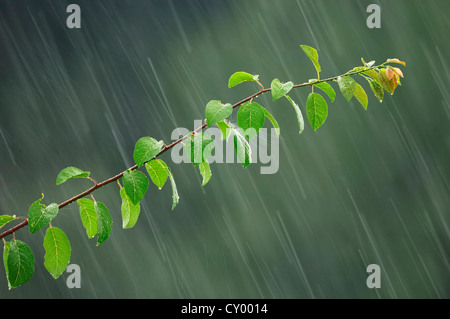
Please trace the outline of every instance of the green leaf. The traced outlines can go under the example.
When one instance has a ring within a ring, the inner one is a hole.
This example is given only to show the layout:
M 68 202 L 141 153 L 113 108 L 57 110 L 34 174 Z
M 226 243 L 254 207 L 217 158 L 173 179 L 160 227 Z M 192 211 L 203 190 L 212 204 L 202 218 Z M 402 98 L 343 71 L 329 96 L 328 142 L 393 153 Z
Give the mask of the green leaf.
M 353 96 L 356 88 L 356 83 L 354 79 L 348 76 L 344 76 L 342 77 L 338 77 L 337 80 L 340 90 L 348 102 Z
M 367 70 L 369 69 L 365 66 L 359 66 L 352 69 L 353 72 L 360 72 L 366 70 Z
M 155 159 L 145 164 L 146 169 L 153 183 L 160 189 L 163 187 L 168 177 L 168 168 L 166 163 L 162 160 L 158 159 Z
M 28 213 L 29 219 L 29 229 L 30 233 L 34 233 L 39 230 L 47 226 L 53 218 L 55 218 L 58 213 L 59 209 L 58 204 L 53 203 L 48 206 L 40 203 L 44 197 L 42 195 L 42 198 L 36 201 L 31 205 Z
M 271 84 L 271 91 L 273 99 L 274 102 L 286 94 L 293 88 L 294 84 L 290 81 L 285 83 L 281 83 L 278 79 L 274 79 Z
M 252 81 L 257 82 L 259 79 L 259 75 L 253 75 L 246 72 L 236 72 L 229 78 L 228 87 L 230 88 L 236 86 L 236 85 L 246 81 Z
M 275 129 L 277 136 L 278 138 L 280 134 L 280 128 L 278 123 L 274 117 L 269 113 L 267 109 L 263 108 L 264 113 L 266 117 L 270 120 L 272 124 Z
M 209 163 L 206 161 L 198 165 L 201 176 L 202 174 L 203 179 L 202 186 L 205 186 L 210 179 L 212 174 L 211 171 Z
M 367 82 L 368 81 L 372 91 L 377 99 L 381 103 L 384 97 L 384 93 L 383 89 L 378 81 L 371 78 L 367 78 Z
M 193 164 L 195 166 L 207 160 L 211 155 L 214 148 L 214 140 L 208 135 L 202 132 L 200 132 L 195 134 L 191 134 L 186 140 L 185 144 L 186 150 L 188 157 Z
M 109 236 L 112 230 L 113 222 L 109 211 L 106 206 L 102 203 L 100 202 L 94 202 L 94 205 L 95 211 L 97 215 L 97 225 L 98 231 L 97 246 L 104 242 Z
M 223 140 L 227 140 L 231 132 L 231 126 L 225 121 L 221 121 L 215 124 L 218 126 L 222 133 L 222 138 Z
M 322 82 L 314 84 L 314 87 L 316 87 L 324 91 L 329 97 L 332 103 L 333 102 L 334 102 L 336 96 L 336 92 L 335 91 L 330 84 L 329 84 L 325 82 Z
M 319 73 L 321 72 L 321 68 L 319 63 L 318 61 L 319 59 L 317 50 L 309 46 L 305 45 L 300 45 L 300 46 L 302 49 L 310 59 L 314 65 L 314 66 L 316 69 L 317 73 Z
M 171 182 L 172 190 L 172 210 L 174 210 L 174 209 L 179 202 L 179 197 L 175 181 L 172 173 L 170 169 L 171 168 L 168 168 L 169 172 L 169 178 Z
M 8 288 L 11 289 L 11 288 L 8 277 L 8 273 L 9 273 L 8 269 L 8 265 L 7 261 L 10 247 L 10 243 L 5 241 L 4 243 L 3 258 L 3 262 L 7 279 L 8 284 Z
M 62 274 L 67 267 L 69 263 L 71 255 L 71 248 L 70 243 L 65 233 L 61 229 L 54 227 L 49 227 L 46 232 L 44 239 L 45 259 L 44 266 L 52 276 L 56 279 Z
M 126 193 L 130 199 L 133 204 L 136 205 L 141 201 L 145 194 L 148 188 L 149 184 L 148 179 L 145 174 L 139 171 L 133 170 L 134 171 L 126 170 L 123 175 L 123 183 Z
M 164 145 L 164 141 L 157 141 L 156 139 L 149 137 L 143 137 L 138 140 L 135 146 L 133 157 L 138 167 L 142 166 L 144 162 L 150 161 L 152 159 L 159 153 Z
M 262 106 L 255 102 L 249 102 L 242 105 L 239 110 L 237 114 L 237 122 L 239 127 L 244 133 L 248 138 L 249 140 L 258 133 L 259 130 L 264 126 L 265 118 L 264 110 Z
M 30 280 L 34 273 L 35 265 L 35 261 L 34 256 L 31 250 L 27 244 L 22 241 L 13 239 L 9 244 L 9 249 L 5 249 L 4 254 L 5 261 L 6 265 L 7 276 L 9 288 L 15 288 L 25 283 Z M 5 254 L 7 255 L 5 259 Z
M 90 173 L 91 172 L 84 171 L 78 168 L 74 167 L 67 167 L 62 170 L 58 175 L 56 181 L 56 185 L 59 185 L 65 182 L 70 179 L 75 178 L 85 178 L 89 177 Z
M 327 117 L 328 109 L 327 104 L 324 98 L 320 94 L 314 93 L 310 93 L 308 97 L 306 106 L 307 114 L 308 119 L 314 131 L 316 131 L 325 121 Z
M 239 130 L 233 128 L 234 148 L 240 163 L 241 163 L 244 168 L 250 165 L 251 161 L 251 149 L 249 144 L 245 137 L 239 132 Z
M 296 113 L 298 123 L 299 127 L 299 134 L 301 134 L 303 132 L 304 128 L 304 120 L 302 114 L 302 113 L 299 107 L 290 97 L 286 95 L 285 97 L 286 97 L 293 107 Z
M 207 125 L 210 126 L 219 122 L 223 120 L 231 115 L 233 111 L 233 109 L 232 105 L 228 103 L 224 104 L 220 103 L 222 102 L 217 100 L 212 100 L 206 105 L 205 114 L 207 122 Z
M 378 72 L 373 69 L 369 69 L 371 70 L 368 70 L 362 73 L 366 75 L 367 75 L 373 79 L 374 80 L 378 81 Z
M 15 218 L 15 217 L 7 215 L 1 215 L 0 218 L 0 228 L 1 228 L 9 222 L 17 218 Z
M 87 238 L 93 238 L 97 233 L 97 214 L 95 210 L 94 202 L 91 200 L 86 198 L 82 198 L 77 200 L 77 204 L 79 205 L 80 216 L 83 225 L 86 230 Z
M 356 88 L 354 94 L 355 98 L 360 102 L 363 107 L 367 110 L 368 102 L 368 98 L 366 93 L 364 89 L 357 83 L 356 84 Z
M 124 188 L 120 188 L 120 195 L 122 199 L 121 211 L 122 215 L 122 225 L 123 229 L 129 229 L 133 227 L 136 223 L 138 219 L 140 212 L 140 204 L 133 204 L 127 195 Z

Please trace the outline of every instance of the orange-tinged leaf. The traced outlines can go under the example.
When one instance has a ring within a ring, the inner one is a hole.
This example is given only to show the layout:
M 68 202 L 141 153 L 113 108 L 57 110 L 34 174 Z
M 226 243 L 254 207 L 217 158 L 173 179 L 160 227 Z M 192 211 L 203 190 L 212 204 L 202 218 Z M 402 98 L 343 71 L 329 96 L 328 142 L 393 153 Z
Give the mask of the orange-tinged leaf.
M 403 75 L 403 71 L 402 73 L 401 69 L 395 67 L 391 69 L 393 70 L 393 72 L 399 76 L 403 78 L 404 77 Z
M 386 77 L 389 81 L 393 78 L 395 73 L 393 71 L 389 66 L 387 69 L 386 67 L 386 71 L 385 73 Z
M 398 85 L 398 76 L 393 76 L 392 80 L 390 81 L 393 81 L 393 85 L 394 89 L 395 91 L 395 89 Z
M 381 85 L 383 89 L 392 95 L 393 94 L 396 87 L 397 87 L 398 83 L 396 80 L 396 76 L 395 76 L 389 80 L 387 78 L 386 73 L 386 69 L 380 69 L 378 76 L 378 80 Z M 395 81 L 394 79 L 395 77 Z
M 387 59 L 387 62 L 389 62 L 401 64 L 405 66 L 406 66 L 406 63 L 403 61 L 398 60 L 400 59 L 394 58 L 392 59 Z
M 401 87 L 402 84 L 401 83 L 400 76 L 396 75 L 397 81 L 399 86 L 400 85 Z

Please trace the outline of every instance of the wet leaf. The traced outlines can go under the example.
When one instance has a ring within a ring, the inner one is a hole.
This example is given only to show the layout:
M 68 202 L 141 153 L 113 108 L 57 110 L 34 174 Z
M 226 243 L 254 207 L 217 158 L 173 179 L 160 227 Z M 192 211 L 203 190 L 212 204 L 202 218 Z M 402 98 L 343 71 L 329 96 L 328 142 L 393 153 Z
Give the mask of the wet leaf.
M 9 222 L 15 219 L 15 217 L 7 215 L 1 215 L 0 218 L 0 228 L 1 228 Z
M 397 80 L 396 82 L 396 77 L 394 77 L 389 80 L 387 78 L 386 73 L 386 69 L 380 69 L 378 76 L 378 80 L 381 85 L 383 89 L 392 95 L 393 94 L 395 89 L 398 84 Z
M 392 63 L 396 63 L 401 64 L 405 66 L 406 66 L 406 63 L 403 61 L 398 60 L 400 59 L 394 58 L 392 59 L 387 59 L 386 63 L 387 62 Z
M 243 82 L 250 81 L 256 82 L 259 80 L 259 76 L 257 75 L 253 75 L 246 72 L 236 72 L 229 78 L 228 87 L 230 88 L 235 86 Z
M 327 94 L 331 101 L 332 102 L 334 102 L 336 96 L 336 92 L 335 91 L 330 84 L 329 84 L 325 82 L 321 82 L 313 85 L 316 87 L 322 90 Z
M 343 95 L 348 102 L 353 96 L 356 88 L 356 83 L 354 79 L 348 76 L 344 76 L 342 77 L 338 77 L 337 80 L 340 90 Z
M 167 165 L 163 160 L 159 159 L 155 159 L 145 164 L 146 169 L 153 183 L 160 189 L 163 187 L 169 175 L 168 173 L 168 169 Z
M 290 97 L 286 95 L 286 97 L 293 107 L 296 113 L 299 129 L 299 134 L 301 134 L 303 132 L 304 128 L 304 120 L 302 114 L 302 113 L 299 107 Z
M 97 215 L 95 211 L 95 207 L 93 201 L 87 198 L 82 198 L 77 200 L 77 203 L 79 206 L 80 217 L 83 225 L 86 230 L 87 238 L 93 238 L 97 233 Z
M 237 157 L 239 161 L 244 168 L 251 164 L 251 149 L 249 144 L 245 137 L 236 129 L 233 129 L 233 132 L 234 146 Z
M 208 182 L 210 179 L 212 175 L 209 163 L 206 161 L 198 165 L 201 176 L 202 174 L 203 179 L 202 186 L 205 186 Z
M 211 155 L 214 148 L 214 140 L 209 135 L 201 132 L 191 135 L 186 139 L 185 146 L 188 157 L 193 164 L 195 166 L 207 160 Z
M 398 68 L 394 67 L 392 69 L 394 73 L 403 78 L 404 76 L 402 70 Z
M 325 121 L 327 117 L 328 109 L 327 104 L 324 98 L 320 94 L 314 93 L 310 93 L 308 97 L 306 106 L 307 114 L 308 119 L 314 131 L 316 131 Z
M 133 204 L 136 205 L 141 201 L 145 194 L 148 188 L 149 184 L 148 179 L 145 174 L 139 171 L 134 170 L 132 171 L 128 170 L 124 172 L 122 179 L 125 191 L 128 196 Z
M 372 91 L 375 96 L 380 103 L 381 103 L 384 97 L 384 93 L 383 89 L 378 81 L 371 78 L 367 78 L 367 82 L 368 81 Z
M 273 101 L 275 101 L 282 97 L 286 94 L 292 89 L 294 84 L 290 81 L 285 83 L 280 82 L 278 79 L 274 79 L 271 84 L 271 90 Z
M 394 76 L 395 75 L 394 71 L 390 68 L 388 67 L 385 72 L 387 80 L 391 80 Z
M 217 100 L 212 100 L 206 105 L 205 114 L 207 122 L 207 125 L 210 126 L 219 122 L 230 116 L 233 110 L 232 105 L 228 103 L 224 104 L 220 103 L 222 102 Z
M 172 209 L 173 211 L 178 204 L 179 202 L 179 197 L 178 193 L 177 188 L 174 177 L 169 167 L 169 178 L 171 182 L 172 188 Z
M 368 103 L 368 98 L 366 93 L 364 89 L 357 83 L 356 84 L 356 88 L 354 94 L 355 98 L 359 101 L 364 108 L 365 109 L 367 109 Z
M 277 136 L 278 138 L 280 134 L 280 128 L 278 123 L 274 117 L 269 112 L 267 109 L 263 108 L 264 113 L 265 115 L 269 120 L 272 124 L 276 132 Z
M 221 121 L 215 124 L 218 126 L 222 133 L 222 138 L 223 140 L 227 140 L 231 132 L 231 126 L 225 121 Z
M 120 194 L 122 201 L 121 209 L 122 217 L 122 225 L 123 229 L 128 229 L 134 227 L 138 219 L 140 212 L 140 203 L 134 205 L 126 193 L 124 188 L 120 188 Z
M 317 50 L 307 45 L 300 45 L 301 48 L 310 59 L 316 69 L 317 73 L 319 73 L 321 72 L 321 68 L 319 62 L 319 58 Z
M 156 139 L 149 137 L 143 137 L 137 141 L 134 151 L 133 156 L 134 160 L 138 167 L 142 166 L 145 162 L 149 161 L 155 157 L 161 150 L 164 145 L 164 141 L 157 141 Z
M 34 273 L 35 267 L 35 261 L 34 256 L 31 250 L 27 244 L 22 241 L 14 239 L 5 245 L 4 258 L 5 268 L 8 280 L 9 288 L 15 288 L 25 283 L 31 279 Z
M 61 229 L 54 227 L 49 227 L 46 232 L 44 239 L 45 259 L 44 266 L 52 276 L 56 279 L 62 274 L 67 267 L 70 261 L 71 255 L 71 248 L 70 243 L 65 233 Z
M 70 179 L 75 178 L 85 178 L 89 177 L 90 173 L 91 172 L 87 172 L 75 167 L 67 167 L 60 172 L 57 177 L 56 184 L 57 185 L 59 185 Z
M 43 197 L 36 201 L 30 206 L 28 214 L 29 222 L 29 229 L 30 233 L 34 233 L 39 230 L 47 226 L 50 222 L 52 220 L 56 217 L 59 211 L 58 203 L 53 203 L 48 206 L 41 204 Z
M 95 211 L 97 215 L 97 225 L 98 231 L 97 246 L 106 241 L 112 231 L 113 223 L 110 213 L 106 206 L 103 203 L 99 202 L 95 202 L 94 205 Z
M 257 134 L 260 129 L 264 126 L 265 118 L 264 110 L 262 106 L 255 102 L 249 102 L 242 105 L 239 110 L 237 114 L 237 121 L 239 128 L 243 130 L 244 134 L 250 139 Z

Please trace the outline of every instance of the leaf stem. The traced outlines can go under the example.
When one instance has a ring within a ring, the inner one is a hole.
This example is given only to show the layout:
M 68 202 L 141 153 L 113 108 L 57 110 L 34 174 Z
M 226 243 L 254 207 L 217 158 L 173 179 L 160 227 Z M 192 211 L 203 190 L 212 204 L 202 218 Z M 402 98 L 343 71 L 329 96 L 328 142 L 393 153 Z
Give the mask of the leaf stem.
M 97 181 L 90 177 L 86 177 L 90 180 L 96 185 L 98 184 Z
M 262 90 L 264 90 L 264 86 L 258 81 L 257 82 L 261 87 Z

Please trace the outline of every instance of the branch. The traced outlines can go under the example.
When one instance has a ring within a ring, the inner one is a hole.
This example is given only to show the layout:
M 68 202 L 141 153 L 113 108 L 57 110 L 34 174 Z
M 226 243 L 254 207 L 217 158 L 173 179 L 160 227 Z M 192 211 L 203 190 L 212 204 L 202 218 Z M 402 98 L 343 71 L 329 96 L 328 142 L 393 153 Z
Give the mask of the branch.
M 90 188 L 67 200 L 58 205 L 59 210 L 60 209 L 85 196 L 89 195 L 98 189 L 117 180 L 122 177 L 125 172 L 134 170 L 139 167 L 135 165 L 126 170 L 97 184 L 94 180 L 95 185 Z M 380 65 L 356 71 L 350 71 L 340 75 L 324 79 L 294 85 L 293 88 L 309 86 L 323 82 L 327 82 L 336 80 L 340 77 L 359 74 L 383 66 L 386 62 Z M 194 131 L 180 138 L 169 145 L 165 145 L 163 149 L 152 159 L 154 159 L 160 156 L 164 153 L 189 137 L 192 133 L 196 133 L 203 130 L 207 125 L 205 118 L 204 124 L 195 129 Z M 272 90 L 272 88 L 264 88 L 258 81 L 257 83 L 261 86 L 261 90 L 232 105 L 233 109 L 243 104 L 264 93 L 266 93 Z M 25 218 L 25 221 L 7 230 L 0 234 L 0 239 L 8 235 L 12 234 L 16 231 L 28 225 L 28 219 L 25 217 L 17 217 L 20 218 Z
M 211 100 L 206 104 L 204 121 L 202 125 L 169 145 L 150 137 L 143 137 L 136 142 L 133 157 L 136 164 L 126 170 L 99 183 L 90 177 L 90 173 L 71 166 L 61 170 L 56 179 L 57 186 L 73 178 L 87 178 L 95 184 L 77 195 L 59 204 L 52 203 L 47 206 L 41 203 L 44 195 L 30 206 L 28 217 L 18 217 L 7 215 L 0 216 L 0 228 L 13 220 L 23 219 L 23 221 L 0 234 L 5 247 L 3 256 L 9 288 L 15 288 L 30 280 L 34 272 L 34 255 L 27 244 L 15 238 L 15 232 L 28 225 L 31 234 L 48 226 L 44 239 L 45 257 L 44 266 L 55 279 L 63 273 L 70 261 L 71 252 L 70 243 L 64 231 L 50 224 L 60 209 L 78 200 L 81 218 L 89 239 L 97 234 L 97 245 L 103 243 L 110 235 L 113 223 L 110 213 L 103 203 L 95 201 L 93 194 L 99 188 L 116 181 L 121 188 L 123 228 L 132 228 L 136 222 L 140 211 L 139 204 L 147 191 L 149 181 L 145 174 L 135 170 L 144 164 L 153 183 L 161 189 L 169 177 L 172 188 L 172 211 L 178 203 L 178 194 L 173 176 L 170 169 L 164 161 L 157 158 L 167 151 L 185 140 L 191 163 L 198 167 L 203 179 L 203 186 L 209 181 L 211 174 L 208 159 L 214 147 L 213 139 L 205 133 L 196 134 L 206 127 L 217 125 L 225 138 L 230 134 L 229 129 L 233 130 L 236 155 L 245 169 L 250 163 L 250 146 L 247 140 L 254 136 L 264 125 L 265 117 L 270 120 L 278 136 L 280 128 L 276 120 L 267 109 L 252 100 L 256 97 L 271 91 L 273 102 L 284 96 L 291 104 L 296 114 L 300 133 L 304 130 L 304 120 L 300 108 L 287 94 L 294 88 L 310 86 L 311 90 L 306 102 L 306 111 L 308 120 L 314 131 L 323 125 L 328 115 L 328 108 L 326 100 L 321 94 L 314 92 L 314 86 L 324 92 L 334 102 L 336 94 L 332 86 L 325 82 L 336 81 L 343 96 L 348 101 L 355 97 L 366 110 L 369 101 L 366 92 L 351 76 L 358 74 L 368 81 L 371 89 L 378 101 L 383 101 L 384 91 L 393 94 L 403 75 L 401 69 L 388 65 L 383 67 L 386 63 L 396 63 L 406 66 L 405 62 L 395 59 L 390 59 L 375 67 L 375 60 L 368 63 L 361 59 L 363 65 L 354 68 L 344 74 L 320 80 L 321 67 L 319 63 L 317 50 L 307 45 L 300 45 L 313 64 L 317 72 L 317 79 L 295 85 L 290 81 L 283 83 L 273 78 L 270 88 L 265 89 L 259 80 L 259 76 L 243 72 L 236 72 L 228 79 L 228 87 L 233 87 L 243 82 L 252 81 L 260 85 L 260 90 L 233 105 L 229 103 L 223 104 L 218 100 Z M 237 127 L 225 121 L 238 106 L 242 106 L 237 113 Z M 12 233 L 13 240 L 7 243 L 4 238 Z M 82 198 L 88 195 L 92 197 L 92 201 Z M 118 181 L 123 178 L 123 188 Z M 204 150 L 209 150 L 209 154 L 204 154 Z M 199 142 L 200 148 L 194 146 Z M 249 128 L 254 132 L 248 133 Z

